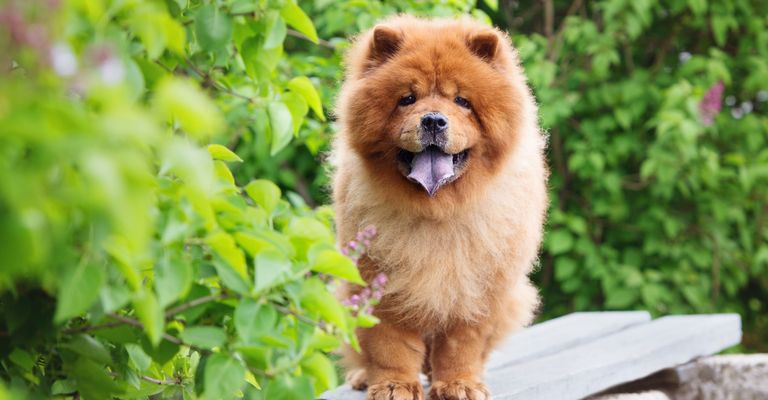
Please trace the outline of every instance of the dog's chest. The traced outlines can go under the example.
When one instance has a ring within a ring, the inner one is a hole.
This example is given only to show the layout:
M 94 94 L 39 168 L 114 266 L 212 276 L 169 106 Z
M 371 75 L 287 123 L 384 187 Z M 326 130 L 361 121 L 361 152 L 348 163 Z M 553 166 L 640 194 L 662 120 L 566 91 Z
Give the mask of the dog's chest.
M 404 318 L 429 319 L 444 322 L 454 319 L 474 320 L 487 312 L 488 292 L 503 280 L 503 261 L 510 250 L 503 224 L 493 224 L 474 221 L 462 221 L 442 222 L 423 221 L 405 226 L 388 224 L 380 221 L 379 235 L 373 242 L 369 255 L 377 263 L 377 268 L 388 275 L 389 281 L 386 291 Z

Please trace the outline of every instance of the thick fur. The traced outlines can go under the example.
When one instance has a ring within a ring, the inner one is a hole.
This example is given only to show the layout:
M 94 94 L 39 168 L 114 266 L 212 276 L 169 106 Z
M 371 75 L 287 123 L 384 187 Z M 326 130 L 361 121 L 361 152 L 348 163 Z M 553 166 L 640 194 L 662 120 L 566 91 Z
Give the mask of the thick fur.
M 546 184 L 547 173 L 543 155 L 545 140 L 538 125 L 537 109 L 516 54 L 505 34 L 473 20 L 428 20 L 399 15 L 357 37 L 346 58 L 346 77 L 337 104 L 339 132 L 335 139 L 332 160 L 334 166 L 333 189 L 339 239 L 344 244 L 367 225 L 375 225 L 378 232 L 360 266 L 363 277 L 369 280 L 382 271 L 389 277 L 384 298 L 374 313 L 383 321 L 374 328 L 359 330 L 362 354 L 346 349 L 344 360 L 350 382 L 357 388 L 368 387 L 368 399 L 422 399 L 424 395 L 418 381 L 418 371 L 427 372 L 432 381 L 429 398 L 482 400 L 491 397 L 482 383 L 483 365 L 490 350 L 508 333 L 531 323 L 539 299 L 527 276 L 536 261 L 547 203 Z M 447 154 L 469 149 L 468 161 L 454 181 L 439 189 L 434 198 L 405 178 L 396 158 L 401 149 L 418 152 L 418 121 L 426 112 L 441 111 L 449 120 Z M 410 106 L 400 106 L 397 101 L 411 93 L 418 100 Z M 469 100 L 472 109 L 462 108 L 453 101 L 457 95 Z M 360 289 L 351 284 L 342 288 L 340 296 L 347 297 Z

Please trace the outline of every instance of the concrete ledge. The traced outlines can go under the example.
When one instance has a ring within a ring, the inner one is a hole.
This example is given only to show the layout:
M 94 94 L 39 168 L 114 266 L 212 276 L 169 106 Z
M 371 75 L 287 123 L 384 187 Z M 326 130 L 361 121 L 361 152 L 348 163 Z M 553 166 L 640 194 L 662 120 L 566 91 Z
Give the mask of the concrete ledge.
M 708 400 L 731 399 L 768 399 L 768 354 L 755 354 L 751 355 L 727 355 L 708 357 L 677 369 L 680 382 L 679 387 L 671 393 L 676 400 L 694 400 L 703 399 Z
M 590 400 L 718 400 L 745 399 L 768 399 L 768 354 L 754 354 L 750 355 L 725 355 L 705 357 L 677 367 L 661 371 L 648 377 L 613 388 L 602 394 L 590 398 Z
M 590 398 L 592 400 L 670 400 L 669 396 L 665 393 L 661 391 L 652 390 L 643 392 L 635 393 L 611 394 L 594 397 Z

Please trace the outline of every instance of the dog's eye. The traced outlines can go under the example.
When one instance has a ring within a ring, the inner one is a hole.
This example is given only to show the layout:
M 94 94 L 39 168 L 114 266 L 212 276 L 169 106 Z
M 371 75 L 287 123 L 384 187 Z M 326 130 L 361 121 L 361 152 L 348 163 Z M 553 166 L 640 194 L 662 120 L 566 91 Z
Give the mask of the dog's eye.
M 467 109 L 471 108 L 470 102 L 465 98 L 458 96 L 454 98 L 454 101 L 455 103 L 460 106 Z
M 410 94 L 401 98 L 398 103 L 399 106 L 407 106 L 415 103 L 416 102 L 416 98 L 414 95 Z

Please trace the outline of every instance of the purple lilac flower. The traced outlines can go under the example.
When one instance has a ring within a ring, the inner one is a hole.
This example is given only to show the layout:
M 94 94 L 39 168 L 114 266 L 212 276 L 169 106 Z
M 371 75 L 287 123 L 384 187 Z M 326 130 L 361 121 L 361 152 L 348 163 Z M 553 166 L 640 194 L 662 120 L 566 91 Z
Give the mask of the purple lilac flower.
M 724 83 L 722 81 L 718 81 L 704 95 L 699 105 L 700 118 L 705 126 L 709 126 L 713 124 L 715 116 L 721 111 L 722 105 L 723 95 L 725 87 Z
M 356 312 L 364 312 L 370 314 L 373 312 L 373 306 L 379 303 L 384 294 L 384 288 L 388 280 L 387 276 L 383 273 L 378 273 L 370 283 L 370 286 L 363 289 L 359 292 L 342 301 L 345 306 L 349 307 Z M 342 247 L 340 251 L 356 263 L 360 260 L 370 246 L 372 238 L 377 234 L 376 229 L 373 225 L 369 225 L 357 233 L 355 238 Z

